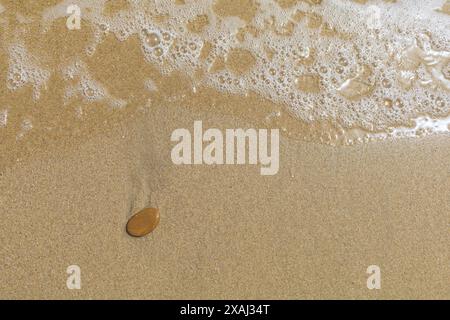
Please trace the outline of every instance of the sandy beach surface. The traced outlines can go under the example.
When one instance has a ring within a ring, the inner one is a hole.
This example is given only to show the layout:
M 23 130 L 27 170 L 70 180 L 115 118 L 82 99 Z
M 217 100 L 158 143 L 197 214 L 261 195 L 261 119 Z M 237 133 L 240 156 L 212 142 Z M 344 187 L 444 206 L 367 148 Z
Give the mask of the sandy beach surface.
M 0 299 L 449 299 L 450 147 L 450 54 L 448 20 L 449 0 L 408 1 L 252 1 L 76 1 L 70 10 L 68 1 L 0 1 Z M 223 132 L 232 128 L 279 129 L 279 171 L 274 175 L 261 175 L 260 165 L 174 165 L 171 154 L 174 144 L 170 136 L 181 127 L 192 131 L 195 121 L 202 121 L 204 128 L 216 128 Z M 135 238 L 125 232 L 130 216 L 145 208 L 159 208 L 160 224 L 147 237 Z M 378 288 L 370 289 L 371 265 L 379 269 Z M 79 289 L 67 284 L 74 266 L 78 269 Z M 82 13 L 80 24 L 77 29 L 77 12 Z
M 190 127 L 195 119 L 206 118 L 211 125 L 247 125 L 230 117 L 217 119 L 209 115 L 162 110 L 129 126 L 123 126 L 88 141 L 72 151 L 37 157 L 32 161 L 11 167 L 3 175 L 1 181 L 2 198 L 1 241 L 0 257 L 2 262 L 0 297 L 5 298 L 79 298 L 214 299 L 407 298 L 449 298 L 448 279 L 449 207 L 448 203 L 450 143 L 447 137 L 433 137 L 339 148 L 281 139 L 281 168 L 278 176 L 262 177 L 254 166 L 176 166 L 167 161 L 170 131 L 179 126 Z M 161 209 L 161 224 L 150 236 L 140 239 L 130 238 L 123 228 L 132 212 L 149 204 Z M 368 290 L 366 269 L 369 265 L 379 265 L 382 271 L 382 290 Z M 81 267 L 82 290 L 68 290 L 66 268 L 75 264 Z

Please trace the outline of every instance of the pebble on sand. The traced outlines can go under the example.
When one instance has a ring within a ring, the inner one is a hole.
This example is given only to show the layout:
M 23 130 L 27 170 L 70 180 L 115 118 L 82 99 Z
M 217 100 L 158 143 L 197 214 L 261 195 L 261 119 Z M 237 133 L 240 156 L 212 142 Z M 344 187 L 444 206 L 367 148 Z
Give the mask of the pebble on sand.
M 159 209 L 155 208 L 145 208 L 134 215 L 129 219 L 126 228 L 127 233 L 131 236 L 136 237 L 142 237 L 147 235 L 150 233 L 158 226 L 160 219 Z

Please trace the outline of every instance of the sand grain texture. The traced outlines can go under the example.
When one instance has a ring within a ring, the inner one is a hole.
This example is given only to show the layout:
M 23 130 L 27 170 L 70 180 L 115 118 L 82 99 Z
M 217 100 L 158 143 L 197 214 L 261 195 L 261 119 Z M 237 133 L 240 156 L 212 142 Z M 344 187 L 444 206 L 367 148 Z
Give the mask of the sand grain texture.
M 450 141 L 447 126 L 434 136 L 424 127 L 413 132 L 414 138 L 389 139 L 392 128 L 413 130 L 415 117 L 425 114 L 438 119 L 448 116 L 450 101 L 448 93 L 448 33 L 442 32 L 448 5 L 437 11 L 434 0 L 420 1 L 430 7 L 421 11 L 417 1 L 377 1 L 391 18 L 400 13 L 403 19 L 384 19 L 380 32 L 365 28 L 364 15 L 368 1 L 352 1 L 328 11 L 328 1 L 275 1 L 231 0 L 203 1 L 150 2 L 104 1 L 83 2 L 82 29 L 68 31 L 61 1 L 0 1 L 0 90 L 0 299 L 368 299 L 449 299 Z M 258 165 L 174 165 L 171 160 L 171 133 L 178 128 L 191 129 L 199 119 L 205 128 L 280 128 L 280 170 L 276 176 L 262 176 Z M 125 232 L 130 216 L 149 206 L 160 209 L 161 224 L 144 238 L 133 238 Z M 381 268 L 381 290 L 368 290 L 366 269 L 373 264 Z M 66 285 L 68 265 L 81 267 L 81 290 L 69 290 Z M 417 19 L 416 11 L 434 20 Z M 406 74 L 406 89 L 398 77 Z M 171 20 L 170 12 L 182 16 Z M 418 41 L 408 45 L 408 36 Z
M 363 145 L 347 148 L 337 148 L 282 139 L 281 172 L 275 177 L 262 177 L 254 166 L 202 167 L 176 167 L 163 160 L 167 155 L 160 151 L 161 159 L 150 158 L 148 148 L 166 150 L 167 135 L 173 127 L 191 124 L 193 120 L 203 115 L 184 112 L 172 114 L 165 109 L 131 127 L 125 126 L 104 136 L 95 137 L 71 153 L 40 158 L 30 163 L 19 165 L 6 171 L 1 180 L 2 200 L 2 224 L 0 257 L 2 265 L 0 294 L 1 298 L 206 298 L 228 299 L 251 298 L 448 298 L 448 203 L 446 195 L 450 189 L 448 162 L 450 155 L 448 137 L 438 137 Z M 124 229 L 129 213 L 147 203 L 150 197 L 164 214 L 164 223 L 146 238 L 129 238 Z M 370 291 L 366 287 L 366 267 L 374 263 L 382 268 L 382 289 Z M 73 264 L 79 265 L 82 273 L 82 290 L 66 289 L 66 267 Z M 209 115 L 211 126 L 246 125 L 230 117 L 217 119 Z M 159 123 L 160 127 L 145 128 L 150 123 Z

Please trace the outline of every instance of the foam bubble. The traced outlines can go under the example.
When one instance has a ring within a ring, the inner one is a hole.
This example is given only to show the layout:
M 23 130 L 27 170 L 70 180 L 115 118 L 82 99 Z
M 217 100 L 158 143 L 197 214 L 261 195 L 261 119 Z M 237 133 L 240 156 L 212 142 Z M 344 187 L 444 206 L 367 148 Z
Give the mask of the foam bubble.
M 313 125 L 322 121 L 330 121 L 337 129 L 338 135 L 356 141 L 389 133 L 425 115 L 431 119 L 446 117 L 450 112 L 449 94 L 450 88 L 450 31 L 446 5 L 440 0 L 406 1 L 345 1 L 339 0 L 317 1 L 245 1 L 246 8 L 240 1 L 205 0 L 185 2 L 181 5 L 169 0 L 154 2 L 130 0 L 127 6 L 111 15 L 104 14 L 105 1 L 65 1 L 44 11 L 43 18 L 46 25 L 66 15 L 65 8 L 70 4 L 77 4 L 83 13 L 83 18 L 96 28 L 94 40 L 87 49 L 88 55 L 94 55 L 96 46 L 104 39 L 105 33 L 113 33 L 119 41 L 125 41 L 133 36 L 138 36 L 146 62 L 159 66 L 164 75 L 178 69 L 196 81 L 196 85 L 207 85 L 222 91 L 240 94 L 254 92 L 277 103 L 285 104 L 296 118 Z M 100 100 L 123 106 L 127 102 L 116 99 L 91 77 L 82 66 L 65 68 L 67 78 L 81 78 L 76 86 L 67 90 L 68 95 L 81 95 L 88 101 Z M 46 80 L 45 72 L 34 64 L 12 63 L 9 76 L 11 90 L 30 82 L 38 89 Z M 444 131 L 434 126 L 427 126 L 427 130 Z M 22 57 L 23 49 L 16 50 L 15 56 Z M 335 132 L 326 132 L 325 136 L 334 136 Z
M 40 91 L 46 84 L 50 76 L 50 72 L 39 66 L 39 64 L 33 56 L 29 55 L 25 47 L 21 44 L 14 44 L 9 47 L 9 67 L 7 77 L 7 88 L 11 90 L 16 90 L 29 83 L 33 86 L 33 95 L 35 99 L 39 99 L 40 95 Z
M 79 60 L 76 60 L 61 70 L 63 77 L 68 80 L 77 80 L 76 85 L 67 85 L 65 92 L 65 103 L 71 102 L 72 98 L 81 97 L 84 101 L 89 102 L 102 101 L 107 103 L 111 108 L 122 108 L 126 106 L 127 102 L 121 99 L 115 97 L 99 82 L 92 77 L 88 70 L 86 64 Z

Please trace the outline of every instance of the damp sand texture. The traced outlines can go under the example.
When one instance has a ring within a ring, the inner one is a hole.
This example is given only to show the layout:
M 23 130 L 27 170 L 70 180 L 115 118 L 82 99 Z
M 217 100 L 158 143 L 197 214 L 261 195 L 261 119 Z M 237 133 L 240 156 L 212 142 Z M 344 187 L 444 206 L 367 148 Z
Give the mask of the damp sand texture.
M 377 1 L 375 9 L 370 1 L 219 1 L 73 1 L 82 14 L 79 29 L 69 29 L 67 20 L 76 13 L 64 1 L 0 1 L 0 210 L 0 262 L 0 299 L 22 299 L 138 299 L 384 299 L 449 299 L 448 268 L 450 169 L 449 113 L 449 54 L 448 1 Z M 280 166 L 276 176 L 262 176 L 255 165 L 173 165 L 171 133 L 178 128 L 190 128 L 200 119 L 206 128 L 280 129 Z M 149 229 L 127 233 L 127 221 L 145 208 L 158 208 L 160 217 L 152 214 Z M 381 289 L 368 289 L 368 267 L 376 265 L 381 271 Z M 68 266 L 80 267 L 81 289 L 67 288 Z

